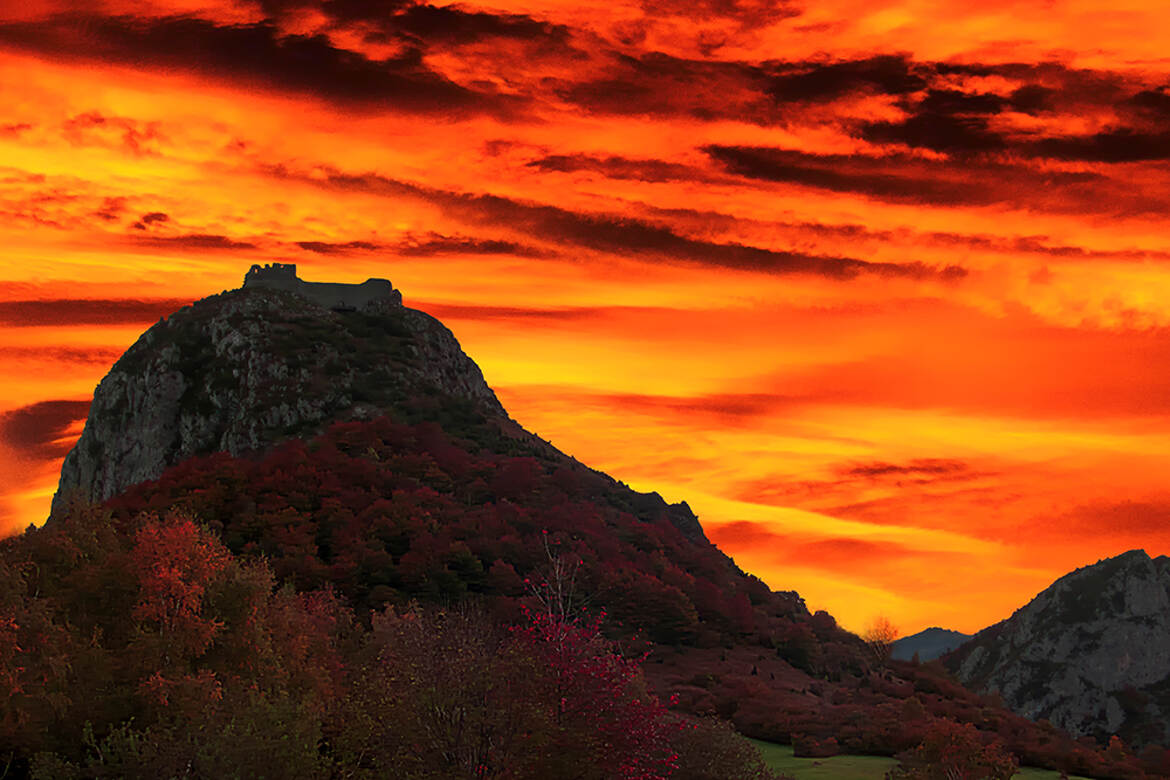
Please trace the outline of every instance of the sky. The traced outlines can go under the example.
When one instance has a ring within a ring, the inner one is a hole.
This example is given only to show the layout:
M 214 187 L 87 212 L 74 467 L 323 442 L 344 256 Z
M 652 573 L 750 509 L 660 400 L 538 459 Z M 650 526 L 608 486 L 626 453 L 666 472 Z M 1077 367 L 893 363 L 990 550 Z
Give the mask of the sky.
M 10 533 L 45 519 L 62 458 L 80 432 L 94 385 L 146 327 L 187 302 L 237 286 L 252 263 L 293 262 L 313 282 L 390 278 L 410 306 L 435 314 L 452 329 L 515 419 L 577 458 L 628 483 L 692 505 L 712 541 L 777 590 L 793 590 L 855 631 L 882 614 L 907 634 L 934 625 L 971 632 L 1004 618 L 1063 573 L 1132 548 L 1170 553 L 1170 19 L 1159 0 L 686 0 L 520 0 L 444 5 L 397 0 L 0 0 L 0 530 Z

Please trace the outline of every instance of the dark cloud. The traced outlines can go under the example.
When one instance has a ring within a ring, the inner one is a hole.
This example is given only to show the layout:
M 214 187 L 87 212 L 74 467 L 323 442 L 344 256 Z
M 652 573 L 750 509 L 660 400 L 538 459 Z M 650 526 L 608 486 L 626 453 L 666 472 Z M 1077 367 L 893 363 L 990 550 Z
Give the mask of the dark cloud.
M 424 4 L 410 6 L 398 14 L 383 19 L 381 27 L 402 37 L 409 37 L 422 42 L 432 42 L 458 45 L 480 43 L 489 38 L 507 38 L 541 43 L 547 46 L 567 47 L 570 35 L 568 28 L 542 21 L 520 14 L 498 14 L 468 11 L 455 6 L 438 7 Z
M 402 256 L 424 257 L 450 254 L 475 255 L 504 254 L 528 257 L 542 257 L 551 255 L 548 251 L 510 241 L 461 236 L 448 236 L 432 233 L 419 237 L 412 237 L 397 243 L 379 243 L 357 240 L 337 243 L 313 241 L 295 242 L 300 248 L 320 254 L 348 254 L 367 251 L 386 251 Z
M 580 399 L 583 403 L 621 409 L 628 413 L 656 416 L 668 423 L 692 426 L 701 418 L 709 422 L 714 419 L 723 425 L 752 425 L 760 418 L 769 416 L 802 400 L 777 394 L 761 393 L 718 393 L 687 397 L 624 393 L 583 395 Z
M 595 319 L 611 311 L 606 307 L 578 307 L 554 309 L 544 309 L 480 305 L 469 305 L 418 302 L 411 304 L 441 320 L 506 320 L 571 321 Z
M 868 479 L 892 476 L 896 477 L 909 476 L 934 478 L 960 476 L 969 477 L 971 472 L 970 465 L 964 461 L 955 459 L 916 459 L 900 464 L 884 462 L 876 462 L 845 466 L 837 469 L 841 475 L 847 477 L 858 477 Z
M 781 116 L 775 104 L 764 92 L 769 75 L 757 67 L 741 63 L 681 58 L 654 52 L 637 56 L 617 55 L 597 77 L 584 81 L 562 83 L 554 89 L 558 97 L 593 113 L 638 116 L 690 117 L 702 120 L 728 118 L 760 124 L 771 124 Z
M 552 155 L 528 162 L 527 166 L 543 171 L 562 172 L 588 171 L 602 174 L 609 178 L 653 182 L 680 181 L 694 181 L 708 178 L 707 174 L 691 166 L 654 159 L 633 159 L 617 156 L 598 157 L 582 154 L 571 154 L 567 155 Z
M 358 251 L 375 251 L 383 249 L 385 245 L 372 242 L 355 240 L 346 242 L 335 242 L 305 241 L 295 242 L 298 247 L 307 251 L 322 254 L 348 254 Z
M 430 113 L 500 112 L 514 100 L 474 92 L 458 85 L 426 67 L 418 50 L 409 50 L 395 58 L 374 61 L 354 52 L 337 48 L 324 36 L 283 36 L 274 24 L 218 25 L 210 21 L 188 17 L 145 19 L 64 14 L 32 22 L 12 22 L 0 25 L 0 44 L 61 58 L 95 60 L 146 68 L 177 68 L 275 90 L 307 94 L 332 102 L 384 110 Z
M 425 238 L 420 238 L 401 243 L 395 246 L 395 250 L 398 254 L 408 256 L 431 256 L 447 254 L 480 255 L 503 254 L 530 257 L 545 257 L 553 254 L 548 251 L 510 241 L 458 236 L 446 236 L 433 234 Z
M 1163 86 L 1156 89 L 1144 90 L 1138 92 L 1131 98 L 1130 103 L 1139 110 L 1150 114 L 1153 118 L 1161 120 L 1170 120 L 1170 87 Z
M 49 460 L 65 456 L 73 442 L 59 442 L 70 426 L 87 416 L 90 402 L 82 400 L 53 400 L 36 403 L 0 414 L 0 440 L 27 459 Z
M 448 211 L 463 218 L 508 226 L 547 240 L 565 242 L 613 254 L 657 258 L 706 265 L 776 274 L 805 273 L 836 279 L 850 279 L 864 273 L 921 278 L 937 277 L 956 278 L 966 274 L 957 266 L 939 271 L 917 263 L 874 263 L 846 257 L 823 256 L 767 249 L 732 242 L 720 243 L 687 237 L 659 224 L 615 215 L 581 213 L 550 206 L 523 203 L 493 195 L 443 195 L 433 198 L 444 204 Z
M 0 324 L 10 327 L 129 324 L 149 323 L 168 315 L 191 302 L 181 299 L 41 299 L 34 300 L 0 301 Z
M 1170 131 L 1144 132 L 1130 128 L 1118 128 L 1090 135 L 1045 138 L 1026 147 L 1036 155 L 1060 160 L 1113 163 L 1137 162 L 1170 159 Z
M 0 348 L 0 360 L 15 362 L 36 362 L 56 364 L 101 365 L 111 366 L 122 354 L 122 350 L 97 348 L 49 347 L 29 347 L 8 346 Z
M 148 227 L 157 223 L 160 224 L 169 221 L 169 217 L 166 213 L 160 212 L 150 212 L 142 216 L 138 221 L 133 224 L 134 228 L 140 230 L 146 230 Z
M 938 112 L 924 111 L 901 122 L 882 122 L 869 124 L 862 129 L 861 136 L 866 140 L 878 143 L 896 143 L 950 153 L 984 152 L 1002 149 L 1006 146 L 1004 139 L 988 129 L 987 119 L 982 116 L 964 116 Z
M 1026 164 L 989 159 L 931 160 L 896 154 L 874 157 L 859 155 L 820 155 L 785 149 L 710 145 L 702 150 L 737 175 L 759 180 L 813 187 L 833 192 L 854 193 L 884 201 L 935 206 L 975 206 L 1005 203 L 1019 208 L 1077 214 L 1102 214 L 1124 216 L 1163 214 L 1170 204 L 1156 193 L 1135 190 L 1128 182 L 1094 171 L 1063 171 L 1034 168 Z
M 878 122 L 864 126 L 860 135 L 867 140 L 880 143 L 899 143 L 914 147 L 922 147 L 944 152 L 957 153 L 984 152 L 1005 148 L 1006 142 L 1000 135 L 989 130 L 987 116 L 1001 112 L 1008 102 L 997 95 L 982 93 L 969 93 L 947 89 L 931 89 L 919 102 L 906 106 L 913 114 L 901 122 Z
M 940 552 L 917 550 L 897 542 L 886 540 L 834 537 L 822 538 L 810 538 L 806 535 L 788 533 L 776 530 L 772 524 L 748 521 L 737 521 L 730 523 L 714 525 L 706 530 L 708 537 L 717 544 L 733 552 L 747 548 L 768 550 L 774 562 L 840 571 L 842 561 L 847 561 L 853 566 L 867 567 L 898 562 L 914 557 L 938 560 Z
M 745 147 L 708 145 L 702 150 L 733 173 L 750 178 L 815 187 L 835 192 L 856 193 L 887 201 L 945 205 L 982 205 L 994 202 L 997 198 L 989 190 L 972 187 L 969 181 L 938 176 L 932 177 L 918 173 L 909 165 L 899 166 L 897 157 L 869 158 L 844 155 L 818 155 L 789 150 L 761 147 Z
M 1010 94 L 1008 100 L 1011 109 L 1018 112 L 1033 115 L 1052 110 L 1056 94 L 1055 90 L 1036 84 L 1028 84 L 1015 89 Z
M 971 93 L 948 89 L 931 89 L 917 105 L 918 111 L 933 114 L 953 115 L 958 114 L 995 114 L 1003 111 L 1008 102 L 1001 96 L 989 93 Z
M 219 250 L 230 251 L 255 249 L 256 245 L 250 242 L 240 241 L 219 234 L 185 234 L 170 236 L 146 235 L 131 236 L 138 243 L 160 247 L 176 247 L 205 250 Z
M 970 463 L 958 459 L 924 458 L 901 463 L 877 462 L 840 464 L 832 470 L 836 478 L 795 480 L 785 474 L 742 482 L 735 486 L 733 496 L 739 500 L 758 504 L 780 506 L 818 506 L 827 501 L 838 501 L 858 495 L 858 491 L 879 488 L 891 492 L 901 500 L 908 495 L 919 501 L 927 491 L 934 492 L 945 485 L 948 493 L 967 490 L 970 483 L 991 475 L 988 471 L 975 469 Z
M 378 23 L 392 16 L 403 8 L 413 5 L 417 0 L 258 0 L 257 4 L 262 12 L 270 19 L 280 19 L 294 13 L 310 10 L 319 12 L 336 21 L 345 23 L 362 22 Z
M 679 16 L 701 22 L 725 19 L 736 21 L 745 27 L 760 27 L 800 15 L 801 11 L 790 0 L 641 0 L 642 11 L 649 16 Z
M 451 216 L 465 221 L 523 232 L 543 241 L 571 244 L 618 255 L 778 274 L 811 274 L 839 280 L 851 279 L 865 273 L 893 277 L 957 279 L 966 275 L 966 270 L 957 266 L 935 269 L 919 263 L 887 263 L 766 249 L 737 243 L 721 243 L 687 237 L 656 223 L 610 214 L 581 213 L 552 206 L 523 202 L 494 195 L 455 193 L 411 184 L 371 173 L 358 175 L 322 171 L 315 176 L 297 174 L 279 166 L 265 168 L 270 175 L 285 178 L 294 177 L 315 185 L 401 197 L 419 198 L 438 206 Z
M 893 95 L 903 95 L 925 89 L 929 72 L 902 55 L 882 55 L 865 59 L 835 62 L 813 62 L 788 64 L 777 66 L 778 73 L 767 87 L 767 93 L 776 100 L 782 102 L 829 102 L 854 92 L 871 92 Z
M 114 196 L 104 198 L 102 204 L 93 214 L 107 223 L 119 219 L 126 210 L 127 206 L 125 197 Z

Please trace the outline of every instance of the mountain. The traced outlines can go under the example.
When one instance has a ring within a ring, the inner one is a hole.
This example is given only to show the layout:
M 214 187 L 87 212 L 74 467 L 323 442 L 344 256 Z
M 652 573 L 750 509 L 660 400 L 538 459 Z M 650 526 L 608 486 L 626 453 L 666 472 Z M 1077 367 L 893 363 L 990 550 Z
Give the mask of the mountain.
M 980 691 L 997 692 L 1011 709 L 1030 718 L 1047 720 L 1074 734 L 1104 738 L 1117 733 L 1128 742 L 1163 742 L 1167 736 L 1167 718 L 1170 714 L 1170 575 L 1170 557 L 1151 558 L 1142 550 L 1133 550 L 1064 575 L 1006 620 L 981 631 L 944 660 L 962 682 Z
M 877 663 L 865 644 L 822 610 L 811 614 L 797 593 L 771 589 L 712 544 L 686 503 L 669 504 L 656 493 L 640 493 L 570 457 L 513 422 L 449 330 L 435 319 L 403 305 L 401 294 L 383 279 L 356 285 L 313 284 L 299 280 L 291 266 L 253 267 L 241 288 L 198 301 L 151 327 L 119 360 L 97 389 L 83 435 L 65 461 L 52 517 L 43 530 L 12 542 L 22 556 L 17 571 L 63 570 L 59 582 L 75 583 L 80 616 L 94 612 L 86 599 L 104 592 L 73 572 L 77 539 L 116 537 L 133 550 L 159 535 L 159 517 L 193 517 L 242 562 L 258 561 L 297 593 L 337 596 L 366 630 L 414 603 L 447 606 L 474 601 L 500 625 L 517 625 L 553 562 L 571 570 L 577 610 L 604 614 L 608 638 L 647 647 L 644 675 L 651 690 L 687 713 L 719 715 L 752 737 L 799 744 L 801 751 L 891 754 L 916 746 L 933 725 L 949 719 L 972 724 L 1030 764 L 1099 773 L 1112 760 L 1051 726 L 1035 724 L 954 683 L 939 664 Z M 89 522 L 104 511 L 113 525 L 90 531 Z M 28 607 L 36 615 L 55 608 L 55 602 Z M 68 691 L 70 667 L 56 664 Z M 51 721 L 29 733 L 56 733 Z M 121 622 L 118 636 L 136 636 Z
M 917 633 L 897 640 L 892 644 L 892 658 L 909 661 L 917 654 L 919 661 L 927 661 L 935 659 L 951 651 L 969 639 L 971 635 L 936 627 L 931 627 Z

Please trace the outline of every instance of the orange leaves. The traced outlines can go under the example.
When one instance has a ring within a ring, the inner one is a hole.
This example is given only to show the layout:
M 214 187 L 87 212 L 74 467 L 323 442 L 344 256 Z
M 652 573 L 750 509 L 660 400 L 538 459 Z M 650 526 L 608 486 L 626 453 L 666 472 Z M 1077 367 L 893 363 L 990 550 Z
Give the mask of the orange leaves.
M 203 616 L 204 597 L 210 583 L 228 564 L 230 555 L 220 542 L 189 519 L 172 517 L 166 521 L 150 520 L 137 532 L 130 559 L 138 575 L 140 587 L 139 597 L 133 611 L 134 617 L 156 627 L 167 654 L 171 650 L 198 655 L 205 651 L 214 636 L 223 626 L 222 621 Z

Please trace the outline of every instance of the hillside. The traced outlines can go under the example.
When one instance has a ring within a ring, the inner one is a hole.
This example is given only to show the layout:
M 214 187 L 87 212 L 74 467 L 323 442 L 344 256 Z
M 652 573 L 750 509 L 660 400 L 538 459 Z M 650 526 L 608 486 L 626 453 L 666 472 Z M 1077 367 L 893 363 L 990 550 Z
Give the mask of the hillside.
M 940 718 L 968 722 L 1030 764 L 1125 777 L 1134 768 L 1053 728 L 1012 714 L 950 680 L 941 666 L 875 661 L 859 638 L 839 628 L 828 613 L 810 614 L 797 593 L 771 590 L 710 543 L 689 507 L 636 491 L 556 450 L 511 420 L 449 331 L 431 317 L 404 307 L 398 294 L 355 305 L 324 307 L 287 290 L 252 287 L 205 298 L 153 327 L 121 358 L 98 388 L 85 432 L 66 462 L 53 518 L 42 533 L 52 538 L 66 518 L 87 514 L 86 501 L 103 500 L 117 538 L 133 539 L 158 518 L 178 512 L 199 519 L 239 561 L 263 561 L 275 579 L 303 594 L 336 593 L 359 625 L 372 626 L 386 613 L 411 609 L 411 604 L 478 604 L 499 625 L 517 625 L 553 559 L 572 566 L 580 614 L 606 613 L 602 629 L 612 641 L 649 641 L 644 673 L 653 691 L 685 712 L 720 715 L 751 736 L 813 749 L 887 755 L 915 746 Z M 12 543 L 35 570 L 38 533 Z
M 1028 717 L 1048 720 L 1074 734 L 1106 738 L 1114 733 L 1133 743 L 1164 742 L 1167 737 L 1167 717 L 1170 713 L 1170 658 L 1165 651 L 1170 644 L 1170 557 L 1150 558 L 1143 550 L 1134 550 L 1064 575 L 1006 620 L 982 631 L 945 660 L 947 666 L 974 689 L 998 692 L 1010 708 Z

